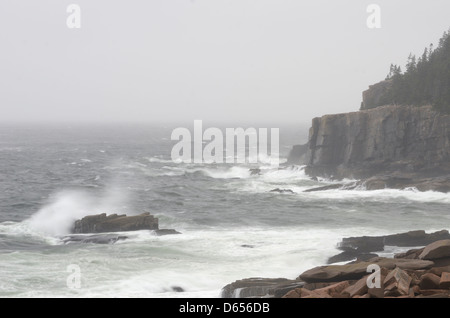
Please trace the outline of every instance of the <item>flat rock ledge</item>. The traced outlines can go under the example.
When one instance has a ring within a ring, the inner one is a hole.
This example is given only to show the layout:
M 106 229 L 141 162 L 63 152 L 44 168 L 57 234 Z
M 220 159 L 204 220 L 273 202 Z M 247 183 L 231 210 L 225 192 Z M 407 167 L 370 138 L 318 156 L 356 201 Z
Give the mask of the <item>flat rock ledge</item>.
M 116 232 L 123 232 L 145 230 L 151 230 L 154 234 L 159 236 L 173 234 L 180 234 L 179 232 L 173 229 L 159 229 L 158 217 L 156 218 L 148 212 L 138 215 L 131 216 L 114 214 L 108 215 L 105 213 L 94 215 L 88 215 L 74 222 L 71 235 L 64 236 L 62 239 L 65 243 L 77 242 L 82 243 L 96 243 L 101 244 L 114 243 L 119 240 L 123 240 L 129 237 L 122 235 L 110 234 Z M 107 234 L 96 234 L 98 233 L 109 233 Z
M 279 278 L 250 278 L 236 281 L 225 286 L 222 290 L 222 298 L 450 298 L 450 239 L 435 241 L 422 248 L 412 249 L 400 254 L 396 254 L 394 258 L 374 257 L 366 261 L 358 261 L 340 265 L 333 265 L 319 266 L 305 271 L 294 280 Z
M 416 230 L 403 233 L 380 236 L 367 236 L 343 238 L 336 248 L 343 251 L 341 253 L 329 258 L 326 264 L 355 260 L 365 261 L 371 258 L 378 256 L 375 252 L 385 251 L 385 246 L 408 247 L 414 247 L 425 246 L 439 240 L 450 239 L 450 235 L 447 230 L 443 230 L 432 233 L 427 233 L 422 230 Z

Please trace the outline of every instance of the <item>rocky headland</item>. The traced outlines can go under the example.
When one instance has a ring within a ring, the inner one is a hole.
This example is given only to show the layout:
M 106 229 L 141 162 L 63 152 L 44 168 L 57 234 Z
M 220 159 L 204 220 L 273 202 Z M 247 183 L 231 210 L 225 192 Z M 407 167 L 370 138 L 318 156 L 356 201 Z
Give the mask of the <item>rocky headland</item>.
M 329 115 L 313 119 L 309 134 L 308 142 L 304 145 L 294 146 L 287 162 L 293 164 L 305 165 L 305 172 L 312 177 L 323 177 L 336 180 L 341 180 L 345 178 L 361 180 L 359 185 L 364 185 L 369 190 L 388 188 L 404 189 L 413 187 L 421 191 L 429 191 L 450 192 L 450 115 L 437 112 L 432 106 L 405 106 L 387 105 L 348 113 Z M 362 96 L 374 98 L 373 94 L 366 93 Z
M 277 278 L 250 278 L 239 280 L 225 286 L 222 290 L 222 298 L 394 298 L 450 298 L 450 235 L 448 231 L 443 230 L 438 232 L 428 234 L 423 231 L 417 231 L 377 237 L 362 237 L 344 238 L 337 247 L 346 250 L 352 250 L 356 253 L 353 261 L 343 264 L 322 265 L 305 271 L 295 279 Z M 380 251 L 384 249 L 385 244 L 400 246 L 417 246 L 405 252 L 396 254 L 392 257 L 380 257 L 376 255 L 365 260 L 360 259 L 357 255 L 373 251 Z M 427 244 L 422 247 L 417 247 L 423 244 Z

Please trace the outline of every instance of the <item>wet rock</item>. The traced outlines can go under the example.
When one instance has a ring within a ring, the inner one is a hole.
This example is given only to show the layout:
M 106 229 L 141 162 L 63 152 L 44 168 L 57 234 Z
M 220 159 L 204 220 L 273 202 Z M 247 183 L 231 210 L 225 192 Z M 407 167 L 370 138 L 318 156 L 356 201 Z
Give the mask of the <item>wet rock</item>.
M 318 187 L 313 188 L 302 191 L 305 192 L 312 192 L 323 191 L 335 189 L 339 189 L 343 187 L 345 185 L 341 184 L 333 184 L 331 185 L 330 185 Z
M 421 249 L 412 249 L 402 253 L 398 253 L 394 255 L 394 258 L 398 258 L 413 259 L 418 259 L 423 250 L 423 248 L 419 248 Z
M 450 257 L 438 257 L 446 254 L 447 242 L 443 241 L 437 241 L 429 244 L 422 249 L 415 249 L 405 253 L 406 257 L 427 252 L 428 254 L 438 258 L 431 260 L 412 258 L 392 258 L 376 257 L 364 262 L 359 261 L 342 265 L 319 266 L 303 272 L 296 280 L 278 279 L 262 279 L 264 278 L 242 280 L 228 285 L 224 289 L 224 297 L 272 297 L 295 298 L 423 298 L 450 298 L 450 264 L 443 266 L 435 266 L 437 261 L 448 261 Z M 380 269 L 375 272 L 368 272 L 369 265 L 378 265 Z
M 246 278 L 248 279 L 239 280 L 225 286 L 222 290 L 221 297 L 224 298 L 237 298 L 260 297 L 279 297 L 296 288 L 303 286 L 306 283 L 296 280 L 291 280 L 283 278 Z
M 320 266 L 303 272 L 298 278 L 306 282 L 327 282 L 354 279 L 359 279 L 366 275 L 368 266 L 374 264 L 390 269 L 397 267 L 404 269 L 411 269 L 415 270 L 420 269 L 426 269 L 431 268 L 434 264 L 432 261 L 404 259 L 396 259 L 377 257 L 365 262 L 360 262 L 352 264 Z
M 338 244 L 338 248 L 345 251 L 350 252 L 354 252 L 359 254 L 372 252 L 379 251 L 384 251 L 384 237 L 376 237 L 364 236 L 362 237 L 355 237 L 343 238 L 341 243 Z
M 295 192 L 293 190 L 289 189 L 283 189 L 278 188 L 270 190 L 270 192 L 284 193 L 295 194 Z
M 343 250 L 343 253 L 330 257 L 327 264 L 331 264 L 336 262 L 350 260 L 356 258 L 360 260 L 366 260 L 371 254 L 371 252 L 383 251 L 386 245 L 391 246 L 405 247 L 414 246 L 425 246 L 439 240 L 450 239 L 450 235 L 447 230 L 443 230 L 432 233 L 427 233 L 421 229 L 416 231 L 412 231 L 390 235 L 378 236 L 368 236 L 343 238 L 341 242 L 338 245 L 338 249 Z M 415 249 L 404 253 L 399 253 L 395 258 L 418 258 L 418 254 L 422 253 L 422 249 Z
M 427 234 L 424 230 L 417 230 L 415 231 L 411 231 L 404 233 L 389 235 L 384 236 L 385 240 L 385 245 L 404 247 L 415 246 L 424 246 L 439 240 L 450 239 L 450 235 L 447 230 L 443 230 L 432 233 Z
M 80 220 L 76 220 L 71 233 L 91 233 L 116 232 L 142 230 L 158 230 L 158 219 L 154 217 L 147 212 L 136 216 L 130 216 L 113 214 L 108 216 L 104 213 L 102 214 L 86 216 Z
M 153 233 L 158 236 L 169 235 L 177 234 L 181 234 L 181 233 L 173 229 L 156 229 L 158 230 L 154 230 Z
M 378 256 L 377 254 L 369 253 L 359 253 L 358 251 L 348 250 L 350 251 L 345 251 L 341 253 L 331 257 L 327 260 L 327 264 L 332 264 L 342 262 L 355 260 L 358 261 L 366 261 L 373 258 Z
M 432 273 L 427 273 L 423 275 L 422 275 L 418 285 L 422 289 L 439 289 L 439 286 L 441 278 L 439 276 Z
M 124 240 L 128 238 L 127 236 L 124 236 L 112 234 L 98 234 L 96 235 L 70 235 L 62 237 L 61 239 L 65 244 L 72 243 L 84 243 L 105 244 L 112 244 L 120 240 Z
M 172 291 L 177 292 L 184 292 L 184 289 L 181 287 L 177 286 L 173 286 L 171 287 Z

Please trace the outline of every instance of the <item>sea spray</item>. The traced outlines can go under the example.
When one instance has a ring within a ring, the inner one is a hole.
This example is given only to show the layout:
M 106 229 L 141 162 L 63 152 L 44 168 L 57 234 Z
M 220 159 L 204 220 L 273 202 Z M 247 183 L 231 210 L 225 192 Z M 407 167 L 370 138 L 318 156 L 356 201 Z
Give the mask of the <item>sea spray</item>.
M 44 206 L 40 209 L 28 219 L 24 221 L 29 227 L 38 232 L 53 236 L 69 234 L 73 225 L 74 221 L 87 215 L 94 214 L 105 213 L 110 214 L 114 213 L 127 202 L 126 192 L 118 188 L 112 187 L 107 189 L 100 197 L 85 191 L 61 191 L 57 193 L 51 198 L 49 203 Z

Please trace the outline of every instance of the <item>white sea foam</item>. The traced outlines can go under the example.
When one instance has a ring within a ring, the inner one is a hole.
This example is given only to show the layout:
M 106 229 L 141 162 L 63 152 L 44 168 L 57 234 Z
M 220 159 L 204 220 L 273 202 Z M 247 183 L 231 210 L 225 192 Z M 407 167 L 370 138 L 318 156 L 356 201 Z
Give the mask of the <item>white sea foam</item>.
M 395 189 L 367 190 L 361 189 L 349 190 L 334 189 L 330 190 L 303 193 L 299 194 L 304 197 L 323 199 L 323 198 L 332 199 L 337 201 L 341 200 L 364 199 L 375 201 L 385 202 L 391 200 L 398 200 L 422 202 L 450 203 L 450 193 L 444 193 L 432 191 L 421 192 L 408 189 L 403 190 Z
M 35 231 L 53 236 L 69 234 L 74 221 L 87 215 L 101 213 L 105 213 L 109 214 L 113 213 L 126 202 L 126 192 L 115 188 L 110 188 L 100 197 L 94 196 L 86 192 L 78 191 L 62 191 L 54 195 L 50 202 L 43 207 L 28 219 L 22 222 Z
M 209 177 L 219 179 L 242 178 L 246 178 L 250 177 L 251 173 L 249 169 L 250 168 L 239 166 L 230 166 L 232 167 L 211 168 L 204 168 L 192 170 L 193 171 L 199 171 L 203 173 Z

